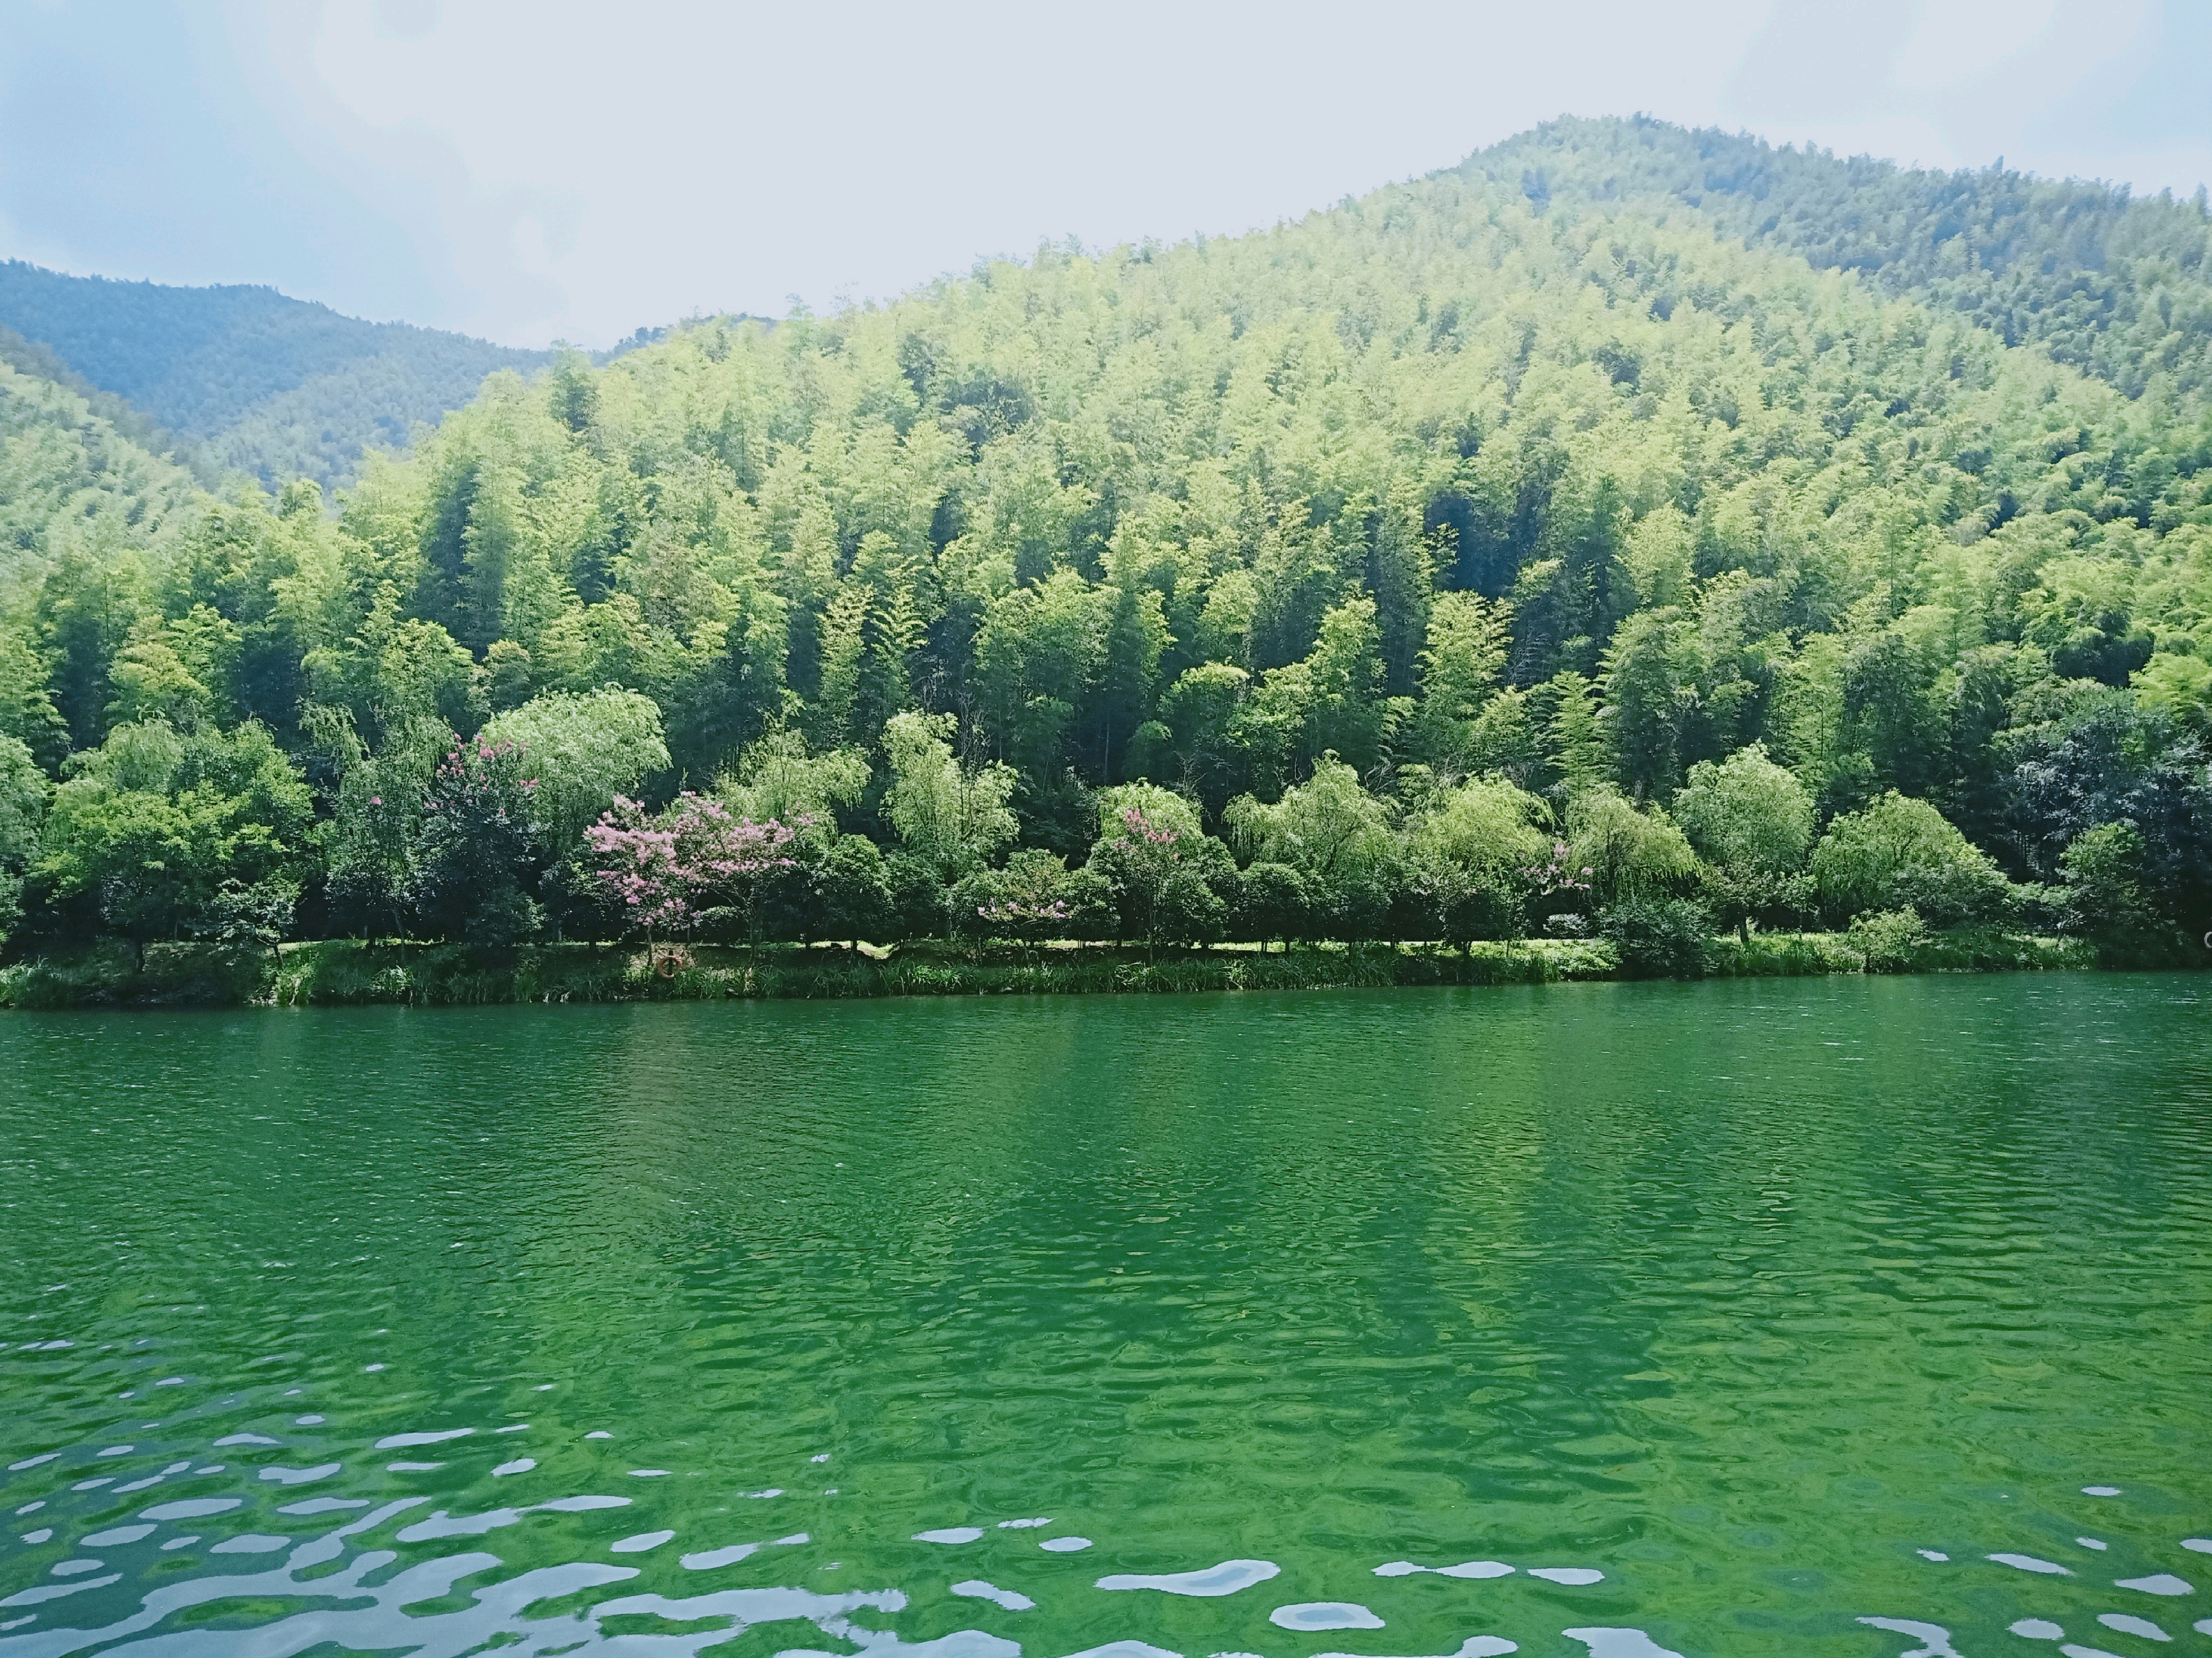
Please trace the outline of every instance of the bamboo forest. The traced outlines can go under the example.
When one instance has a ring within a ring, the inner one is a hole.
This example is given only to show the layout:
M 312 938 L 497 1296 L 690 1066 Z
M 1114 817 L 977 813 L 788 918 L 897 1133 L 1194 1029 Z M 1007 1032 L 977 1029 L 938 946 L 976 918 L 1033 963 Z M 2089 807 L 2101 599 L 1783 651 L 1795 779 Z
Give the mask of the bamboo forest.
M 500 372 L 407 450 L 371 449 L 343 484 L 209 469 L 25 346 L 0 371 L 0 893 L 11 957 L 207 940 L 252 950 L 313 939 L 778 947 L 944 940 L 967 950 L 1101 943 L 1161 955 L 1393 944 L 1445 957 L 1486 940 L 1589 940 L 1632 973 L 1694 973 L 1730 939 L 1848 936 L 1872 965 L 1948 937 L 2040 937 L 2139 965 L 2202 961 L 2212 898 L 2212 222 L 2205 203 L 2004 172 L 1918 173 L 1642 120 L 1557 122 L 1444 171 L 1244 236 L 1093 249 L 1068 241 L 830 314 L 692 318 L 617 355 Z

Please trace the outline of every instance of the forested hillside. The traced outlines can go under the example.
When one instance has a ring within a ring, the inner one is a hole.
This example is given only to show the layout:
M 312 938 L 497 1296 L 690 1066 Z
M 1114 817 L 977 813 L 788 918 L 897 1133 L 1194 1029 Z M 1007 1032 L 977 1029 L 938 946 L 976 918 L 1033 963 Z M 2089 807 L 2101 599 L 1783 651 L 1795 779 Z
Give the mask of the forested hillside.
M 432 422 L 474 396 L 484 375 L 501 367 L 528 371 L 550 361 L 548 354 L 512 349 L 459 335 L 401 324 L 372 324 L 257 286 L 183 288 L 62 275 L 18 261 L 0 262 L 0 325 L 49 350 L 91 386 L 119 398 L 175 440 L 207 477 L 241 469 L 270 483 L 303 476 L 328 486 L 351 483 L 364 446 L 405 446 L 417 422 Z
M 2135 198 L 2126 188 L 2076 180 L 2053 181 L 1999 167 L 1954 173 L 1901 169 L 1888 162 L 1774 148 L 1754 137 L 1644 120 L 1561 120 L 1469 159 L 1464 174 L 1518 186 L 1538 209 L 1648 215 L 1661 198 L 1697 209 L 1721 234 L 1797 254 L 1816 268 L 1863 272 L 1883 292 L 1965 315 L 2011 344 L 2039 343 L 2055 357 L 2140 398 L 2163 375 L 2167 392 L 2200 399 L 2212 386 L 2212 288 L 2207 285 L 2207 199 Z
M 174 510 L 149 476 L 136 522 L 69 469 L 56 391 L 25 398 L 56 513 L 19 544 L 7 616 L 22 938 L 322 931 L 489 939 L 659 930 L 879 938 L 950 929 L 1012 937 L 1467 938 L 1601 930 L 1638 960 L 1680 964 L 1711 926 L 2058 927 L 2155 957 L 2212 924 L 2212 789 L 2201 744 L 2212 708 L 2212 426 L 2205 410 L 2209 222 L 2203 208 L 1987 173 L 1947 181 L 1640 123 L 1574 123 L 1264 234 L 993 263 L 886 306 L 780 323 L 697 322 L 602 369 L 572 357 L 534 381 L 501 374 L 404 462 L 373 461 L 331 517 L 310 483 Z

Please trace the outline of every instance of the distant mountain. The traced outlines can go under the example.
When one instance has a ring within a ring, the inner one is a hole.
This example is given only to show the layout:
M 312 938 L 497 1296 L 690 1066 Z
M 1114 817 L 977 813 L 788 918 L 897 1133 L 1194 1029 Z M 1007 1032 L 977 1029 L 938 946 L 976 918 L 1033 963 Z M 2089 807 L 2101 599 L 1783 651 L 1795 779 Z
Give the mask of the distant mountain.
M 2212 216 L 2202 186 L 2193 200 L 2135 197 L 2124 185 L 2042 179 L 2002 167 L 1952 173 L 1902 168 L 1893 162 L 1774 145 L 1747 134 L 1686 129 L 1655 119 L 1555 120 L 1472 156 L 1455 171 L 1462 177 L 1516 187 L 1538 210 L 1648 218 L 1657 200 L 1691 209 L 1719 235 L 1801 257 L 1814 268 L 1856 271 L 1884 293 L 1961 315 L 2011 345 L 2031 345 L 2138 398 L 2160 378 L 2180 394 L 2212 392 Z
M 25 570 L 43 571 L 51 558 L 73 548 L 101 554 L 152 544 L 197 494 L 191 473 L 147 447 L 144 422 L 110 396 L 44 374 L 19 344 L 0 338 L 0 602 Z
M 52 379 L 58 367 L 88 390 L 114 395 L 166 434 L 203 476 L 241 469 L 270 483 L 303 475 L 331 488 L 350 482 L 365 446 L 405 446 L 416 423 L 432 423 L 473 398 L 486 374 L 505 368 L 527 373 L 551 361 L 552 353 L 516 349 L 441 331 L 357 319 L 258 285 L 188 288 L 64 275 L 20 261 L 0 262 L 0 325 L 53 355 L 56 365 L 15 364 Z
M 88 408 L 140 447 L 158 454 L 177 450 L 190 461 L 198 459 L 198 446 L 166 431 L 122 397 L 100 389 L 73 370 L 51 347 L 29 339 L 0 325 L 0 361 L 22 375 L 52 382 L 84 401 Z

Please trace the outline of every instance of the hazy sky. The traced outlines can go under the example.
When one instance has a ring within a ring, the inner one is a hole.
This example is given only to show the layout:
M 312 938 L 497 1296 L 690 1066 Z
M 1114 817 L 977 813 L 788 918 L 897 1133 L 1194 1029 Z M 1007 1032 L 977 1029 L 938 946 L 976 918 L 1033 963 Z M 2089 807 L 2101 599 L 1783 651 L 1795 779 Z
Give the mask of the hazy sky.
M 2212 173 L 2212 0 L 1854 0 L 1849 4 L 1747 0 L 1217 4 L 1198 0 L 1068 6 L 861 0 L 812 7 L 659 0 L 0 0 L 0 253 L 69 270 L 185 282 L 262 282 L 356 314 L 456 328 L 514 344 L 592 343 L 700 310 L 782 313 L 794 294 L 819 310 L 1073 233 L 1088 243 L 1238 231 L 1430 170 L 1556 114 L 1649 113 L 1947 167 L 1990 162 L 2191 191 Z

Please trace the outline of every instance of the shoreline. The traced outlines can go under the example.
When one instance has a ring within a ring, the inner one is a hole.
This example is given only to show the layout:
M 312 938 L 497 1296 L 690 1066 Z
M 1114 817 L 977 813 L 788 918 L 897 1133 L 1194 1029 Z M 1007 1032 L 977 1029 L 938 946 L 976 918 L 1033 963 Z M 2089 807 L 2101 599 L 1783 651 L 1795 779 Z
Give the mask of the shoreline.
M 1140 993 L 1591 981 L 1653 976 L 1624 970 L 1611 944 L 1596 939 L 1480 942 L 1466 953 L 1431 944 L 1311 945 L 1263 953 L 1249 947 L 1179 951 L 1149 960 L 1140 949 L 1094 945 L 975 950 L 931 941 L 852 954 L 842 945 L 763 945 L 757 958 L 738 946 L 662 946 L 653 963 L 636 947 L 553 943 L 497 950 L 482 946 L 319 940 L 269 949 L 184 944 L 148 945 L 143 973 L 127 945 L 112 943 L 0 967 L 0 1009 L 486 1005 L 743 999 L 861 999 L 901 996 Z M 2161 963 L 2106 962 L 2086 940 L 1983 931 L 1927 935 L 1905 954 L 1872 963 L 1847 933 L 1754 934 L 1748 944 L 1732 935 L 1708 939 L 1702 977 L 1729 978 L 1903 973 L 2078 970 Z

